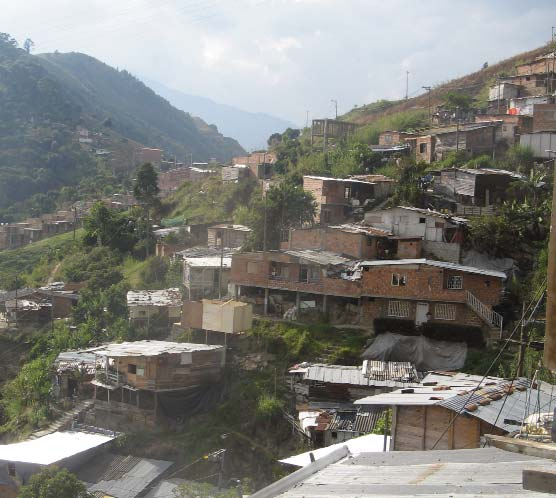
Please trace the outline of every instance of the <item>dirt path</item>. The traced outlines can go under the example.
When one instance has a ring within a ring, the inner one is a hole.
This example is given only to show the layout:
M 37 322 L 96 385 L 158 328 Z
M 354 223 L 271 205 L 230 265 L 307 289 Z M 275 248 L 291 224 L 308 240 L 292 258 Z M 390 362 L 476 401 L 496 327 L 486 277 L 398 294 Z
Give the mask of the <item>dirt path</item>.
M 48 278 L 47 280 L 47 284 L 51 284 L 54 280 L 56 274 L 60 268 L 62 263 L 60 262 L 58 263 L 57 263 L 50 273 Z

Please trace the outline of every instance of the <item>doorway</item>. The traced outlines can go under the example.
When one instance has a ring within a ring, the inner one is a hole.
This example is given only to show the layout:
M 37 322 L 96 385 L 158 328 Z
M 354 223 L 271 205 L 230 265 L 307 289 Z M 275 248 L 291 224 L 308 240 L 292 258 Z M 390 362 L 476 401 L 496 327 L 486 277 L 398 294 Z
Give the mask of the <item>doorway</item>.
M 427 322 L 429 317 L 428 315 L 429 311 L 429 303 L 418 302 L 416 308 L 416 317 L 415 322 L 417 326 Z

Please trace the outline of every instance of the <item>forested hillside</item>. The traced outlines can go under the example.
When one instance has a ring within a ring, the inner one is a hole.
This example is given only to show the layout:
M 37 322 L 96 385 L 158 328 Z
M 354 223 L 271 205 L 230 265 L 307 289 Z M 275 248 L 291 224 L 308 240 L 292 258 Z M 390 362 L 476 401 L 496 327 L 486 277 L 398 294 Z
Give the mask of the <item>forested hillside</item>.
M 118 168 L 119 162 L 132 160 L 132 145 L 163 148 L 167 155 L 182 158 L 191 152 L 195 160 L 226 160 L 244 151 L 235 140 L 223 137 L 216 129 L 182 111 L 177 110 L 126 71 L 119 71 L 83 54 L 49 54 L 34 56 L 17 47 L 16 41 L 6 34 L 0 34 L 0 221 L 9 221 L 25 215 L 34 215 L 54 209 L 57 201 L 65 196 L 70 200 L 83 197 L 84 192 L 120 183 L 101 179 L 108 172 L 110 177 Z M 89 128 L 110 143 L 115 160 L 110 163 L 80 148 L 75 131 L 78 125 Z

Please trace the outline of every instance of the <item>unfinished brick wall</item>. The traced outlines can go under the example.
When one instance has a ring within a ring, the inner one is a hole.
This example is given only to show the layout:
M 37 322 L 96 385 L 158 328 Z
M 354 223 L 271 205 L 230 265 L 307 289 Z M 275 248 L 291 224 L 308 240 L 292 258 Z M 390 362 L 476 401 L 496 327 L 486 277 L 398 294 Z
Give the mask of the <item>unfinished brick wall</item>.
M 556 104 L 534 104 L 533 109 L 534 109 L 533 122 L 533 132 L 556 131 Z
M 502 283 L 501 278 L 473 274 L 422 265 L 393 265 L 381 267 L 368 267 L 368 271 L 363 271 L 362 276 L 361 291 L 363 295 L 395 297 L 410 299 L 444 301 L 466 303 L 466 291 L 470 292 L 485 304 L 491 306 L 499 303 L 501 297 Z M 459 290 L 446 288 L 448 275 L 463 276 L 463 289 Z M 405 285 L 392 285 L 392 274 L 406 277 Z

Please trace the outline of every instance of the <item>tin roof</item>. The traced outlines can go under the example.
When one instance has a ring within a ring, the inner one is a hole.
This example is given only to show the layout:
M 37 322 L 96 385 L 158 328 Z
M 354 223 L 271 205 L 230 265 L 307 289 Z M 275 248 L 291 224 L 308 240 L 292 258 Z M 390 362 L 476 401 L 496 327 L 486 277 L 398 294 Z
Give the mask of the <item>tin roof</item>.
M 330 365 L 317 363 L 313 364 L 309 363 L 298 365 L 291 370 L 290 373 L 298 373 L 302 372 L 304 380 L 330 383 L 335 384 L 343 384 L 365 386 L 381 386 L 396 387 L 419 383 L 419 376 L 414 366 L 408 362 L 389 362 L 365 360 L 362 367 L 357 366 Z
M 552 460 L 510 452 L 495 448 L 424 451 L 400 451 L 351 454 L 346 443 L 320 459 L 251 495 L 251 498 L 328 498 L 376 498 L 380 497 L 405 498 L 442 496 L 455 498 L 488 497 L 509 497 L 540 498 L 548 494 L 524 490 L 523 485 L 523 470 L 531 469 L 556 471 L 556 463 Z
M 362 406 L 358 409 L 352 410 L 339 410 L 335 412 L 329 425 L 328 430 L 333 431 L 346 431 L 364 433 L 371 433 L 375 428 L 377 421 L 382 417 L 385 412 L 385 408 L 374 406 Z
M 223 349 L 223 346 L 199 344 L 193 343 L 180 343 L 164 341 L 159 341 L 143 340 L 141 341 L 117 343 L 108 344 L 87 350 L 85 352 L 93 352 L 97 355 L 111 357 L 151 356 L 157 356 L 165 354 L 178 354 L 190 352 L 218 350 Z
M 168 288 L 170 289 L 154 290 L 146 290 L 128 291 L 127 296 L 127 305 L 130 306 L 181 306 L 182 302 L 182 298 L 181 291 L 177 288 Z
M 185 264 L 191 267 L 216 268 L 218 268 L 222 265 L 223 268 L 231 268 L 231 263 L 232 261 L 231 256 L 228 257 L 212 256 L 210 257 L 204 257 L 186 258 L 184 261 Z
M 361 233 L 370 235 L 387 237 L 393 235 L 390 231 L 365 225 L 357 224 L 349 224 L 337 225 L 331 225 L 326 228 L 340 230 L 344 232 L 351 233 Z
M 553 386 L 546 384 L 540 384 L 534 389 L 527 379 L 520 378 L 513 381 L 501 378 L 473 376 L 462 373 L 456 374 L 433 374 L 424 378 L 420 386 L 406 390 L 402 389 L 360 399 L 355 402 L 356 405 L 381 406 L 428 406 L 432 405 L 441 406 L 457 413 L 461 412 L 480 419 L 507 432 L 511 432 L 520 428 L 524 416 L 552 411 L 556 403 L 556 392 L 553 392 Z
M 381 260 L 365 261 L 358 262 L 356 266 L 366 267 L 367 266 L 393 266 L 416 265 L 425 265 L 438 267 L 467 273 L 471 273 L 485 275 L 503 279 L 507 278 L 504 272 L 473 267 L 465 266 L 453 263 L 431 260 L 422 258 L 420 259 Z
M 89 492 L 97 493 L 101 492 L 100 496 L 112 496 L 120 498 L 134 498 L 140 495 L 148 486 L 152 482 L 165 472 L 174 462 L 142 458 L 108 453 L 96 457 L 81 468 L 77 473 L 77 478 L 86 483 Z
M 113 440 L 114 436 L 77 431 L 65 431 L 61 432 L 55 432 L 33 440 L 28 440 L 12 444 L 0 445 L 0 461 L 18 462 L 42 465 L 51 465 L 76 456 L 84 452 L 98 448 Z
M 397 206 L 397 208 L 412 211 L 417 212 L 426 216 L 431 216 L 446 219 L 446 220 L 456 224 L 468 224 L 469 220 L 465 218 L 459 217 L 429 209 L 426 209 L 409 206 Z M 394 207 L 389 209 L 395 209 Z
M 331 177 L 327 177 L 311 175 L 304 175 L 303 179 L 304 178 L 327 181 L 343 182 L 354 183 L 358 183 L 370 185 L 375 185 L 375 183 L 367 181 L 350 178 L 344 179 Z
M 222 253 L 222 248 L 203 246 L 197 246 L 195 247 L 189 248 L 175 253 L 175 256 L 179 257 L 185 260 L 189 258 L 201 258 L 205 257 L 216 256 L 220 257 Z M 234 248 L 224 248 L 224 257 L 229 257 L 238 250 Z
M 283 250 L 284 253 L 297 258 L 321 265 L 331 265 L 333 266 L 346 264 L 352 262 L 353 259 L 345 257 L 333 252 L 308 249 L 304 249 L 302 250 Z
M 252 230 L 248 227 L 244 225 L 236 224 L 219 224 L 208 227 L 208 229 L 223 229 L 234 230 L 238 231 L 251 232 Z

